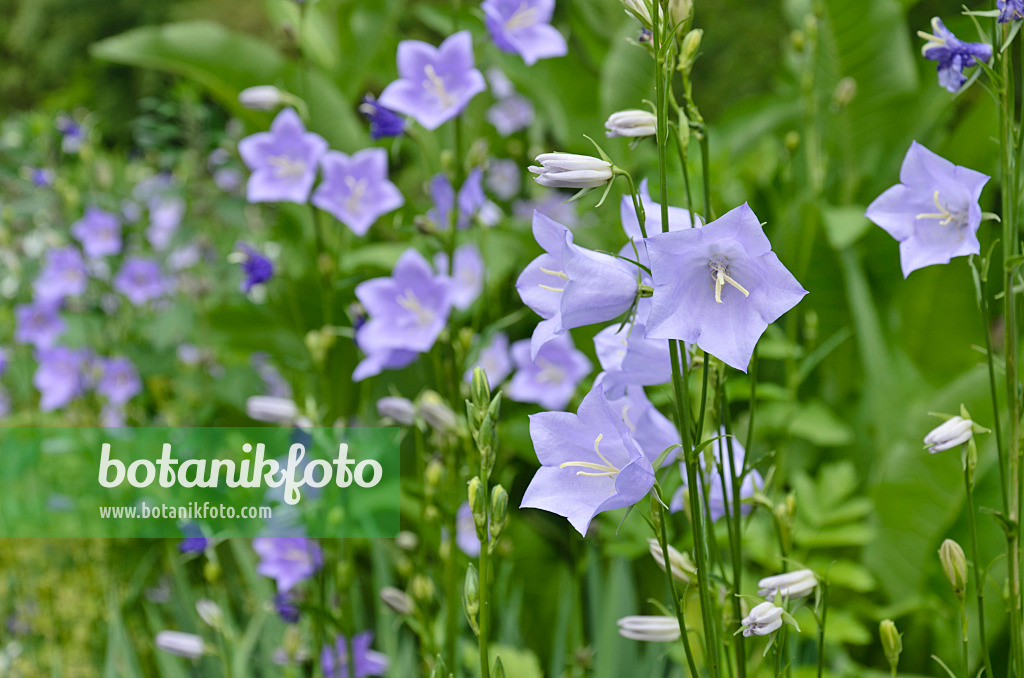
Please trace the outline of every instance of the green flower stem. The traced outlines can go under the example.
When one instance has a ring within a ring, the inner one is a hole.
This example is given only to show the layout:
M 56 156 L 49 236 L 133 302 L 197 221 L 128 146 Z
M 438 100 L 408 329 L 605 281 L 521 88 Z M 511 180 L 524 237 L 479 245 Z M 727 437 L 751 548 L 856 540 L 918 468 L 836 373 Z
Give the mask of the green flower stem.
M 825 633 L 827 618 L 829 595 L 829 587 L 826 580 L 821 583 L 821 615 L 819 623 L 817 662 L 817 678 L 822 678 L 823 674 L 824 661 Z M 896 675 L 896 668 L 892 666 L 893 675 Z
M 635 211 L 638 217 L 638 221 L 643 239 L 647 239 L 646 222 L 646 217 L 644 208 L 640 199 L 635 185 L 631 175 L 623 170 L 619 170 L 618 174 L 625 177 L 629 185 L 629 189 Z
M 490 600 L 489 592 L 490 582 L 489 576 L 490 560 L 489 540 L 481 540 L 481 546 L 479 558 L 479 596 L 480 606 L 478 614 L 479 626 L 478 643 L 480 658 L 481 678 L 490 678 L 490 671 L 488 645 L 490 626 L 489 604 Z M 487 477 L 482 474 L 481 478 L 483 485 L 484 496 L 489 498 Z M 490 500 L 485 500 L 485 508 L 487 515 L 487 525 L 490 525 Z
M 987 270 L 979 272 L 980 309 L 985 343 L 990 392 L 992 404 L 992 420 L 998 455 L 1001 488 L 1006 488 L 1006 462 L 1001 429 L 1002 429 L 994 361 L 991 338 L 991 311 L 988 297 L 987 284 Z M 1007 497 L 1005 491 L 1001 493 L 1004 514 L 1008 513 Z
M 660 529 L 655 532 L 663 554 L 663 564 L 669 587 L 675 613 L 679 624 L 681 641 L 691 676 L 695 678 L 699 675 L 697 671 L 689 641 L 684 611 L 686 611 L 677 591 L 671 565 L 665 520 L 665 515 L 661 514 Z M 660 488 L 655 487 L 660 501 L 661 495 Z
M 979 556 L 976 528 L 976 515 L 973 497 L 973 481 L 971 469 L 964 463 L 964 475 L 970 539 L 971 554 L 975 567 L 975 585 L 977 597 L 979 633 L 979 637 L 985 666 L 985 676 L 994 676 L 991 663 L 990 654 L 986 639 L 984 605 L 983 599 L 985 582 L 982 578 L 982 568 Z M 967 635 L 965 618 L 964 641 L 966 652 Z
M 736 467 L 731 424 L 724 381 L 720 388 L 721 416 L 724 430 L 727 436 L 724 447 L 727 451 L 728 461 L 728 470 L 731 482 L 732 493 L 731 502 L 726 503 L 732 571 L 732 604 L 733 616 L 737 623 L 743 619 L 741 599 L 742 577 L 742 513 L 740 509 L 740 491 L 741 479 Z M 746 678 L 746 657 L 744 636 L 740 634 L 735 636 L 733 641 L 738 678 Z M 723 497 L 727 495 L 723 486 Z M 728 512 L 731 504 L 732 511 Z

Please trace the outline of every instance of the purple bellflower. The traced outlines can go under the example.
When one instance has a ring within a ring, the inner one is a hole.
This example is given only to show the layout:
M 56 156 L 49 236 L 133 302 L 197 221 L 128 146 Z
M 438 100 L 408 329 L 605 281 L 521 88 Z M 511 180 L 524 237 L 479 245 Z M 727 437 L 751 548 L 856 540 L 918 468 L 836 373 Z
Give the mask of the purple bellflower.
M 84 365 L 88 357 L 85 351 L 61 347 L 38 349 L 36 357 L 38 366 L 33 378 L 33 384 L 40 393 L 40 411 L 47 412 L 64 407 L 85 391 Z
M 239 154 L 252 173 L 247 183 L 247 198 L 249 202 L 292 202 L 301 204 L 306 202 L 316 178 L 317 170 L 321 158 L 328 148 L 327 142 L 317 134 L 307 131 L 300 118 L 292 108 L 283 110 L 277 115 L 268 132 L 254 134 L 241 140 L 238 145 Z
M 477 534 L 474 516 L 470 505 L 467 500 L 459 506 L 456 516 L 456 544 L 461 551 L 471 559 L 477 558 L 481 551 L 481 543 Z
M 997 0 L 997 8 L 1001 11 L 997 23 L 1007 23 L 1014 20 L 1024 19 L 1024 0 Z
M 395 370 L 403 368 L 413 363 L 421 352 L 402 349 L 381 349 L 375 350 L 371 349 L 363 360 L 358 364 L 353 372 L 352 381 L 358 382 L 387 370 Z
M 405 121 L 400 115 L 378 104 L 374 96 L 367 94 L 363 99 L 359 109 L 360 113 L 368 120 L 370 127 L 370 134 L 372 139 L 377 140 L 382 138 L 399 136 L 404 133 Z
M 58 302 L 37 301 L 30 304 L 15 307 L 16 325 L 14 340 L 19 343 L 30 344 L 40 349 L 52 347 L 65 329 L 65 324 L 58 313 L 59 309 Z
M 959 40 L 952 32 L 947 29 L 938 17 L 934 17 L 931 22 L 933 35 L 920 30 L 917 35 L 927 41 L 922 48 L 922 55 L 930 60 L 938 62 L 937 68 L 939 84 L 950 92 L 955 93 L 962 88 L 967 79 L 963 72 L 964 68 L 975 66 L 979 62 L 988 62 L 992 56 L 992 46 L 985 43 L 972 43 Z
M 389 666 L 389 658 L 382 653 L 370 649 L 374 635 L 372 631 L 364 631 L 353 636 L 351 642 L 354 659 L 352 669 L 348 665 L 348 643 L 345 635 L 338 635 L 333 646 L 329 645 L 324 646 L 321 653 L 321 667 L 325 678 L 365 678 L 371 676 L 383 676 L 387 673 Z
M 681 443 L 681 437 L 672 422 L 652 404 L 641 386 L 629 386 L 622 397 L 609 400 L 610 408 L 618 413 L 634 441 L 652 464 L 666 448 Z M 671 463 L 678 455 L 678 448 L 668 454 L 663 463 Z M 600 374 L 597 381 L 603 381 Z
M 39 188 L 48 188 L 53 186 L 56 176 L 52 169 L 37 167 L 32 169 L 31 174 L 31 180 L 34 185 Z
M 646 386 L 663 384 L 671 381 L 671 368 L 669 342 L 665 339 L 645 338 L 646 328 L 641 322 L 622 326 L 617 324 L 609 326 L 597 334 L 594 339 L 595 349 L 602 368 L 602 384 L 609 399 L 617 399 L 624 395 L 626 387 L 630 385 Z
M 512 364 L 509 347 L 509 337 L 503 332 L 497 332 L 488 346 L 482 349 L 474 365 L 464 375 L 465 383 L 472 383 L 472 375 L 475 367 L 480 367 L 485 371 L 489 385 L 493 390 L 504 381 L 512 371 Z
M 728 455 L 730 440 L 726 438 L 720 438 L 711 444 L 711 449 L 714 456 L 714 465 L 708 469 L 704 450 L 700 454 L 702 472 L 700 472 L 698 483 L 708 482 L 708 509 L 713 523 L 726 515 L 727 511 L 732 511 L 732 483 Z M 750 499 L 765 483 L 757 470 L 750 470 L 743 478 L 740 489 L 740 500 Z M 684 464 L 680 461 L 680 469 L 683 479 L 683 486 L 678 489 L 670 501 L 670 511 L 677 512 L 684 509 L 684 493 L 686 489 L 687 478 Z M 734 436 L 731 440 L 732 453 L 734 458 L 735 471 L 740 474 L 744 465 L 745 450 Z M 740 509 L 742 515 L 748 515 L 754 507 L 749 503 L 742 503 Z M 723 496 L 722 478 L 717 470 L 720 462 L 724 471 L 724 482 L 728 496 Z M 725 435 L 724 428 L 717 435 Z M 721 456 L 724 449 L 726 456 Z
M 121 226 L 120 220 L 116 214 L 91 206 L 86 208 L 84 216 L 71 226 L 71 234 L 80 242 L 87 257 L 93 259 L 120 254 L 122 249 Z
M 536 403 L 547 409 L 558 410 L 568 405 L 581 381 L 592 371 L 592 364 L 583 353 L 575 348 L 569 333 L 563 333 L 545 344 L 536 355 L 532 358 L 530 340 L 522 340 L 514 343 L 511 348 L 512 358 L 516 365 L 517 370 L 505 392 L 510 399 L 521 402 Z
M 526 97 L 516 94 L 501 99 L 487 110 L 485 117 L 502 137 L 507 137 L 530 126 L 535 118 L 535 111 L 532 103 Z
M 258 250 L 245 243 L 237 243 L 236 250 L 240 256 L 239 264 L 245 277 L 240 286 L 240 291 L 247 294 L 254 286 L 268 282 L 274 276 L 274 267 L 272 262 Z
M 687 229 L 651 236 L 646 242 L 651 264 L 654 289 L 646 336 L 653 339 L 678 339 L 697 346 L 735 368 L 745 372 L 758 339 L 769 325 L 798 303 L 807 292 L 778 259 L 756 216 L 745 203 L 704 227 Z
M 146 233 L 147 239 L 156 251 L 166 250 L 181 223 L 186 209 L 186 201 L 176 196 L 159 196 L 151 199 L 149 205 L 150 225 Z
M 523 497 L 521 508 L 536 508 L 552 512 L 567 518 L 572 526 L 584 537 L 593 518 L 600 512 L 631 506 L 643 499 L 653 486 L 655 479 L 651 462 L 635 444 L 619 414 L 613 411 L 599 386 L 590 391 L 583 400 L 576 414 L 561 412 L 546 412 L 530 416 L 530 432 L 538 459 L 542 465 L 532 480 Z
M 953 164 L 915 141 L 907 152 L 900 170 L 900 183 L 886 190 L 868 206 L 866 217 L 885 230 L 900 243 L 901 266 L 905 278 L 914 270 L 930 265 L 947 263 L 954 257 L 980 253 L 980 245 L 977 234 L 982 218 L 979 197 L 989 177 L 979 172 Z
M 332 214 L 358 236 L 364 235 L 380 216 L 399 208 L 404 204 L 404 197 L 397 187 L 388 180 L 387 151 L 381 148 L 368 148 L 349 156 L 338 151 L 328 151 L 322 161 L 324 178 L 311 197 L 313 205 Z
M 518 53 L 528 66 L 541 59 L 564 56 L 568 50 L 566 41 L 559 31 L 550 25 L 556 0 L 484 0 L 481 7 L 485 15 L 485 23 L 496 45 L 505 52 Z
M 133 363 L 128 358 L 114 358 L 101 361 L 101 375 L 96 387 L 96 392 L 107 399 L 111 403 L 118 405 L 125 404 L 142 391 L 142 383 L 137 370 Z
M 471 33 L 464 30 L 451 35 L 437 48 L 425 42 L 410 40 L 399 42 L 397 54 L 399 79 L 386 86 L 379 99 L 380 106 L 413 117 L 427 130 L 433 130 L 461 113 L 470 100 L 486 88 L 485 77 L 475 68 Z
M 88 282 L 88 275 L 84 261 L 79 251 L 74 247 L 69 246 L 48 251 L 46 255 L 46 264 L 33 284 L 37 299 L 44 301 L 58 301 L 68 297 L 77 297 L 85 292 Z
M 486 202 L 486 196 L 483 189 L 483 176 L 480 168 L 474 168 L 468 174 L 456 197 L 452 184 L 445 173 L 436 174 L 430 181 L 430 193 L 435 207 L 429 211 L 428 215 L 441 230 L 450 227 L 451 211 L 457 202 L 458 213 L 455 222 L 458 229 L 467 229 Z
M 287 593 L 279 593 L 275 595 L 274 604 L 276 610 L 280 618 L 285 622 L 289 624 L 294 624 L 298 622 L 302 612 L 296 603 L 296 598 L 291 591 Z
M 531 351 L 535 357 L 545 343 L 562 334 L 565 330 L 611 320 L 623 314 L 632 307 L 638 294 L 638 268 L 609 255 L 591 251 L 574 244 L 572 233 L 564 226 L 535 211 L 533 218 L 533 234 L 545 252 L 530 263 L 518 278 L 516 286 L 524 303 L 544 319 L 533 332 Z
M 463 310 L 469 308 L 482 292 L 484 281 L 484 261 L 479 249 L 474 243 L 467 243 L 457 248 L 454 253 L 453 264 L 450 279 L 450 296 L 452 304 L 456 309 Z M 438 252 L 434 258 L 434 265 L 439 275 L 448 276 L 448 258 L 446 252 Z
M 262 575 L 275 579 L 279 593 L 286 593 L 318 571 L 323 566 L 323 555 L 319 545 L 315 540 L 299 537 L 282 537 L 278 538 L 253 538 L 252 546 L 261 559 L 256 572 Z
M 130 257 L 125 260 L 113 281 L 114 289 L 124 295 L 134 306 L 141 306 L 152 300 L 163 296 L 170 288 L 170 281 L 163 276 L 158 262 L 152 259 L 135 257 Z

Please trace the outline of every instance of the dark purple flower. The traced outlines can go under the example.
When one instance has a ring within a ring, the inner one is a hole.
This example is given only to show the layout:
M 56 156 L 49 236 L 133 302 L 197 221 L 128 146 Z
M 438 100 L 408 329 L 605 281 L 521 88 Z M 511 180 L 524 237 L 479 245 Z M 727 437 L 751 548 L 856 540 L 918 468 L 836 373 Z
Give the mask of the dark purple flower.
M 1000 11 L 1000 15 L 998 19 L 998 23 L 1006 23 L 1013 20 L 1024 19 L 1024 0 L 997 0 L 997 7 Z
M 533 123 L 535 116 L 534 107 L 528 98 L 515 94 L 497 102 L 488 109 L 485 117 L 495 128 L 501 136 L 506 137 L 528 127 Z
M 397 112 L 413 117 L 426 129 L 433 130 L 461 113 L 471 99 L 486 88 L 483 75 L 475 68 L 471 32 L 464 30 L 451 35 L 437 48 L 423 41 L 406 40 L 399 43 L 397 57 L 399 79 L 389 84 L 379 98 L 380 105 Z
M 46 263 L 33 284 L 37 299 L 45 301 L 58 301 L 68 297 L 77 297 L 85 292 L 88 282 L 88 276 L 84 261 L 79 251 L 74 247 L 69 246 L 48 251 L 46 255 Z
M 203 534 L 201 527 L 195 523 L 187 523 L 181 526 L 181 531 L 185 538 L 179 543 L 179 551 L 183 553 L 204 553 L 210 541 Z
M 967 80 L 962 69 L 974 66 L 979 62 L 988 62 L 992 56 L 992 47 L 985 43 L 972 43 L 959 40 L 944 25 L 938 17 L 934 17 L 931 22 L 933 35 L 920 30 L 917 35 L 926 40 L 921 53 L 928 59 L 937 62 L 939 84 L 952 93 L 959 91 Z
M 254 549 L 260 557 L 257 573 L 275 579 L 279 593 L 286 593 L 319 570 L 323 563 L 323 555 L 318 543 L 314 540 L 298 537 L 283 537 L 279 538 L 255 538 L 252 543 Z
M 374 96 L 367 93 L 358 109 L 369 122 L 371 138 L 375 140 L 382 138 L 399 136 L 404 133 L 405 121 L 400 115 L 378 104 Z
M 485 274 L 483 257 L 478 247 L 472 243 L 467 243 L 457 248 L 454 253 L 454 264 L 452 268 L 450 279 L 450 295 L 452 303 L 457 309 L 464 310 L 470 307 L 482 292 Z M 434 258 L 434 266 L 439 275 L 448 276 L 448 258 L 446 252 L 438 252 Z
M 80 242 L 87 257 L 94 259 L 102 257 L 120 254 L 122 248 L 121 229 L 121 222 L 116 214 L 91 206 L 86 208 L 84 216 L 71 226 L 71 234 Z
M 65 329 L 65 324 L 59 315 L 59 303 L 38 300 L 30 304 L 15 307 L 16 325 L 14 340 L 19 343 L 32 345 L 38 348 L 48 348 L 53 346 Z
M 592 370 L 592 365 L 585 355 L 576 349 L 569 333 L 564 333 L 545 343 L 535 357 L 531 359 L 531 340 L 522 340 L 514 343 L 510 350 L 517 369 L 505 392 L 509 398 L 516 401 L 536 403 L 547 409 L 557 410 L 565 407 L 570 402 L 579 384 Z
M 100 360 L 101 376 L 96 386 L 97 393 L 106 398 L 112 403 L 119 405 L 126 403 L 142 391 L 142 383 L 137 370 L 132 362 L 126 357 Z
M 38 367 L 34 375 L 33 384 L 40 393 L 40 411 L 47 412 L 64 407 L 84 392 L 85 380 L 83 368 L 88 357 L 85 351 L 60 347 L 40 348 L 36 356 Z
M 274 604 L 280 618 L 287 623 L 294 624 L 298 622 L 301 612 L 296 603 L 295 598 L 291 591 L 286 593 L 279 593 L 275 595 Z
M 113 281 L 113 286 L 115 290 L 121 293 L 135 306 L 141 306 L 154 299 L 161 297 L 169 290 L 170 282 L 163 277 L 158 261 L 151 259 L 130 257 L 125 260 Z
M 798 303 L 807 293 L 771 250 L 771 245 L 753 211 L 745 203 L 706 226 L 655 235 L 646 240 L 655 288 L 645 336 L 655 339 L 678 339 L 697 346 L 735 368 L 745 372 L 757 341 L 768 325 Z
M 668 340 L 647 338 L 645 334 L 646 328 L 642 322 L 631 324 L 609 326 L 597 334 L 594 339 L 597 356 L 603 370 L 601 381 L 610 400 L 622 397 L 628 385 L 646 386 L 663 384 L 671 381 L 671 364 Z
M 519 54 L 527 65 L 531 65 L 540 59 L 563 56 L 568 50 L 566 41 L 559 31 L 550 25 L 556 0 L 484 0 L 480 8 L 484 11 L 486 25 L 496 45 L 504 51 Z
M 32 182 L 36 187 L 43 188 L 48 188 L 53 185 L 55 178 L 55 173 L 51 170 L 47 168 L 37 168 L 32 168 L 31 177 Z
M 163 251 L 168 247 L 173 236 L 181 224 L 186 208 L 186 203 L 182 198 L 174 196 L 160 196 L 152 199 L 149 204 L 150 225 L 146 233 L 147 239 L 156 251 Z
M 247 293 L 256 285 L 266 283 L 274 276 L 274 267 L 271 261 L 259 251 L 245 243 L 237 243 L 236 248 L 239 258 L 239 263 L 245 278 L 241 284 L 240 289 L 243 293 Z
M 74 154 L 79 151 L 84 140 L 84 132 L 81 125 L 72 117 L 67 114 L 61 114 L 57 117 L 56 126 L 62 137 L 61 146 L 63 153 Z
M 704 450 L 700 454 L 700 466 L 699 483 L 703 484 L 706 477 L 708 484 L 708 509 L 712 522 L 715 522 L 732 510 L 732 481 L 728 455 L 730 443 L 732 451 L 736 473 L 741 473 L 744 466 L 745 451 L 736 437 L 716 439 L 711 445 L 714 462 L 709 469 Z M 740 500 L 750 499 L 765 483 L 757 470 L 750 470 L 743 478 L 740 489 Z M 687 478 L 685 467 L 681 461 L 679 469 L 684 483 L 673 496 L 670 503 L 670 511 L 677 512 L 684 509 L 684 492 L 687 488 Z M 748 515 L 754 506 L 745 501 L 740 508 L 741 515 Z M 723 496 L 722 481 L 723 475 L 719 474 L 718 467 L 720 463 L 724 472 L 724 480 L 727 496 Z M 716 434 L 723 437 L 726 432 L 722 429 Z
M 297 113 L 291 108 L 283 110 L 277 115 L 268 132 L 254 134 L 241 140 L 238 146 L 239 154 L 252 173 L 247 184 L 247 198 L 249 202 L 283 202 L 306 203 L 315 180 L 320 160 L 329 146 L 321 136 L 307 131 Z
M 523 497 L 521 508 L 538 508 L 566 517 L 575 529 L 584 537 L 593 518 L 600 512 L 631 506 L 643 499 L 653 486 L 655 479 L 651 462 L 635 444 L 619 414 L 613 411 L 599 386 L 589 392 L 575 414 L 563 412 L 547 412 L 530 415 L 530 432 L 538 459 L 542 465 L 532 480 Z
M 346 637 L 342 635 L 337 636 L 333 647 L 329 644 L 324 646 L 321 653 L 321 670 L 326 678 L 365 678 L 369 676 L 382 676 L 387 673 L 389 666 L 389 661 L 386 655 L 370 649 L 374 635 L 372 631 L 364 631 L 353 636 L 351 643 L 354 660 L 352 671 L 348 665 L 348 645 Z
M 427 215 L 441 228 L 450 228 L 451 212 L 457 200 L 458 212 L 456 219 L 456 227 L 460 229 L 468 228 L 486 202 L 482 181 L 483 177 L 481 168 L 475 168 L 468 173 L 456 197 L 453 187 L 447 175 L 443 173 L 435 175 L 430 181 L 430 192 L 434 207 Z
M 979 172 L 954 164 L 914 141 L 907 153 L 900 170 L 900 183 L 886 190 L 868 206 L 866 216 L 900 242 L 901 266 L 905 277 L 915 270 L 926 266 L 947 263 L 954 257 L 980 253 L 980 245 L 977 234 L 982 218 L 979 197 L 989 177 Z
M 467 383 L 472 383 L 472 373 L 476 367 L 481 367 L 486 373 L 490 387 L 494 389 L 504 382 L 513 369 L 510 353 L 508 336 L 503 332 L 496 332 L 489 345 L 482 349 L 473 366 L 465 372 L 464 378 Z
M 338 151 L 328 151 L 322 160 L 324 178 L 311 197 L 313 205 L 332 214 L 358 236 L 363 236 L 381 216 L 401 207 L 404 203 L 404 196 L 388 178 L 387 151 L 381 148 L 368 148 L 349 156 Z

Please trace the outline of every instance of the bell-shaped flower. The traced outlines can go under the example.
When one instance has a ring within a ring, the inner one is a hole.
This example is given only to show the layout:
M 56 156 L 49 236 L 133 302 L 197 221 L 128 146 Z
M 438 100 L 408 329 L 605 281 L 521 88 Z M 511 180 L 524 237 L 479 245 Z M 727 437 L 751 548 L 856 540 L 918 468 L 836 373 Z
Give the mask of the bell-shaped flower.
M 669 343 L 666 339 L 650 339 L 645 336 L 646 327 L 640 322 L 611 325 L 597 334 L 594 339 L 597 356 L 603 371 L 601 378 L 606 393 L 612 400 L 623 396 L 627 386 L 634 385 L 644 386 L 664 384 L 672 380 Z
M 541 59 L 563 56 L 568 52 L 567 43 L 559 31 L 550 25 L 556 0 L 484 0 L 481 6 L 485 19 L 485 23 L 497 47 L 505 52 L 518 53 L 528 66 Z
M 451 228 L 451 210 L 457 207 L 457 214 L 455 218 L 455 225 L 459 230 L 468 228 L 486 202 L 486 196 L 483 189 L 483 173 L 478 166 L 468 173 L 457 195 L 447 175 L 442 172 L 431 179 L 429 190 L 434 206 L 427 214 L 440 230 Z
M 593 518 L 600 512 L 631 506 L 643 499 L 656 481 L 651 463 L 636 445 L 618 414 L 613 411 L 600 388 L 594 388 L 584 398 L 576 414 L 561 412 L 546 412 L 530 416 L 530 434 L 541 465 L 525 493 L 520 507 L 541 509 L 566 517 L 574 528 L 584 537 Z
M 992 55 L 992 46 L 985 43 L 972 43 L 959 40 L 952 32 L 947 29 L 938 17 L 934 17 L 931 22 L 933 35 L 919 30 L 918 35 L 926 41 L 922 48 L 922 53 L 927 59 L 938 62 L 937 68 L 939 84 L 952 93 L 958 92 L 967 80 L 962 69 L 974 66 L 979 62 L 988 62 Z
M 321 136 L 307 131 L 298 114 L 291 107 L 281 111 L 275 118 L 268 132 L 254 134 L 239 141 L 238 148 L 240 156 L 252 173 L 247 183 L 247 201 L 252 202 L 283 202 L 306 203 L 315 181 L 320 160 L 328 148 L 328 144 Z
M 766 601 L 754 607 L 748 616 L 742 620 L 742 633 L 744 637 L 769 635 L 780 628 L 784 621 L 784 609 Z
M 623 314 L 634 304 L 639 290 L 637 268 L 612 256 L 585 249 L 573 243 L 573 235 L 566 227 L 535 211 L 533 218 L 533 234 L 545 252 L 530 263 L 519 277 L 516 286 L 524 303 L 544 319 L 534 331 L 531 347 L 532 354 L 536 356 L 543 345 L 568 329 L 611 320 Z
M 453 262 L 450 278 L 451 283 L 450 288 L 451 300 L 454 307 L 460 310 L 464 310 L 470 307 L 479 296 L 483 289 L 485 271 L 483 257 L 478 247 L 472 243 L 467 243 L 457 248 L 454 252 Z M 449 267 L 447 253 L 439 252 L 434 257 L 434 265 L 438 275 L 448 276 Z
M 388 179 L 387 152 L 384 148 L 370 148 L 359 151 L 351 156 L 335 151 L 328 151 L 322 160 L 324 179 L 313 194 L 311 202 L 315 206 L 333 215 L 359 237 L 364 235 L 379 217 L 404 205 L 404 197 L 397 187 Z
M 636 444 L 652 463 L 668 448 L 680 444 L 681 438 L 674 424 L 657 409 L 647 397 L 642 386 L 629 386 L 622 397 L 612 398 L 605 392 L 611 406 L 619 415 Z M 662 463 L 671 463 L 678 455 L 677 450 L 672 450 Z M 604 385 L 601 374 L 595 382 L 595 387 Z
M 698 477 L 698 483 L 707 482 L 708 512 L 713 523 L 733 511 L 732 474 L 728 455 L 731 444 L 734 470 L 737 474 L 742 472 L 744 466 L 745 450 L 737 439 L 718 438 L 710 446 L 714 461 L 711 466 L 707 462 L 706 449 L 700 453 L 700 465 L 701 471 Z M 749 470 L 740 484 L 741 515 L 748 515 L 754 506 L 747 502 L 764 484 L 763 478 L 757 470 Z M 678 489 L 670 501 L 670 512 L 676 512 L 683 510 L 685 493 L 688 489 L 687 476 L 684 465 L 680 462 L 680 470 L 683 480 L 683 486 Z M 721 462 L 724 473 L 725 494 L 723 492 L 723 476 L 719 474 L 718 466 Z M 725 429 L 719 429 L 719 435 L 725 436 Z
M 974 430 L 974 422 L 958 415 L 952 417 L 931 431 L 924 439 L 924 444 L 930 453 L 936 453 L 950 449 L 966 443 L 972 438 Z
M 758 582 L 758 595 L 766 599 L 773 599 L 778 595 L 785 599 L 793 599 L 805 597 L 814 591 L 818 582 L 815 573 L 807 568 L 764 578 Z
M 997 8 L 1000 12 L 998 23 L 1007 23 L 1014 20 L 1024 19 L 1024 0 L 997 0 Z
M 378 99 L 379 105 L 396 112 L 413 117 L 427 130 L 433 130 L 461 113 L 472 98 L 487 88 L 484 77 L 475 67 L 471 33 L 467 29 L 451 35 L 438 47 L 417 40 L 406 40 L 399 43 L 397 54 L 398 79 L 388 85 Z
M 363 360 L 358 364 L 353 372 L 352 378 L 353 382 L 358 382 L 387 370 L 396 370 L 406 367 L 414 362 L 422 352 L 403 349 L 394 349 L 386 348 L 375 350 L 371 349 Z
M 649 338 L 678 339 L 697 346 L 735 368 L 745 372 L 757 342 L 767 326 L 797 304 L 807 292 L 779 260 L 753 211 L 746 203 L 703 227 L 687 229 L 651 236 L 646 241 L 655 289 L 646 333 Z
M 464 381 L 472 384 L 472 377 L 475 367 L 481 367 L 486 374 L 490 388 L 495 389 L 505 380 L 512 371 L 513 367 L 510 355 L 509 340 L 508 335 L 503 332 L 497 332 L 487 346 L 481 350 L 476 360 L 464 375 Z
M 905 278 L 914 270 L 931 265 L 947 263 L 954 257 L 980 253 L 980 245 L 976 235 L 983 217 L 979 201 L 981 192 L 990 177 L 979 172 L 954 164 L 914 141 L 907 153 L 900 169 L 900 183 L 886 190 L 868 206 L 866 217 L 885 230 L 900 243 L 901 266 Z
M 578 189 L 595 188 L 606 184 L 613 179 L 613 171 L 611 163 L 602 159 L 584 155 L 559 152 L 543 153 L 535 158 L 538 165 L 528 167 L 530 172 L 536 174 L 535 181 L 540 185 L 552 188 L 565 188 Z
M 565 333 L 547 342 L 534 357 L 531 353 L 530 340 L 522 340 L 514 343 L 510 350 L 517 370 L 504 392 L 510 399 L 521 402 L 536 403 L 548 409 L 561 409 L 570 402 L 579 384 L 592 371 L 592 364 L 582 352 L 576 349 L 569 334 Z

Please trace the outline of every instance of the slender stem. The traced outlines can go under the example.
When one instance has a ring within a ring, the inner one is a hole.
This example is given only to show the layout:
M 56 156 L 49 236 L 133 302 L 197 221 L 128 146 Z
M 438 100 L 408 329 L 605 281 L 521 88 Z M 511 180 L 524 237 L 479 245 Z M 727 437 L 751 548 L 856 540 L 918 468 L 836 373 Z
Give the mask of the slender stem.
M 982 578 L 982 568 L 979 553 L 976 529 L 976 515 L 973 497 L 973 480 L 968 465 L 964 463 L 964 474 L 970 541 L 972 556 L 975 566 L 975 582 L 978 610 L 979 638 L 984 659 L 986 676 L 994 676 L 992 669 L 989 649 L 987 644 L 985 626 L 985 615 L 983 597 L 985 583 Z M 964 641 L 966 645 L 967 640 L 965 631 Z
M 721 414 L 726 436 L 726 449 L 728 453 L 728 463 L 731 486 L 731 499 L 732 511 L 728 518 L 730 522 L 730 546 L 732 561 L 733 598 L 732 603 L 734 617 L 738 621 L 743 618 L 741 601 L 742 575 L 742 513 L 740 507 L 741 498 L 740 494 L 741 478 L 737 471 L 733 444 L 731 421 L 724 382 L 719 389 L 721 398 Z M 746 655 L 744 645 L 744 636 L 740 634 L 735 636 L 734 643 L 738 678 L 746 678 Z
M 681 640 L 690 671 L 690 675 L 694 678 L 698 676 L 697 670 L 689 642 L 683 606 L 681 605 L 679 596 L 676 588 L 670 560 L 666 526 L 663 514 L 660 521 L 660 529 L 656 535 L 663 553 L 663 563 L 669 586 L 675 612 L 679 623 Z
M 1006 462 L 1001 429 L 1000 413 L 991 337 L 991 319 L 987 288 L 987 271 L 984 276 L 979 275 L 980 280 L 981 314 L 985 343 L 991 400 L 992 404 L 992 421 L 996 442 L 1000 476 L 1000 488 L 1006 488 Z M 1004 490 L 1001 494 L 1004 514 L 1008 512 L 1007 496 Z
M 701 398 L 696 430 L 698 438 L 702 438 L 704 433 L 704 425 L 709 377 L 710 370 L 709 359 L 709 355 L 704 352 Z
M 817 678 L 822 678 L 824 662 L 824 651 L 825 631 L 827 619 L 829 588 L 827 582 L 822 582 L 822 611 L 819 625 L 818 644 L 817 671 Z M 895 676 L 895 667 L 893 670 Z
M 638 220 L 642 238 L 647 239 L 646 222 L 646 217 L 644 208 L 631 175 L 627 172 L 621 170 L 621 175 L 625 177 L 628 181 L 630 194 Z
M 489 540 L 481 540 L 481 546 L 479 558 L 479 597 L 480 601 L 479 616 L 479 629 L 478 644 L 480 655 L 481 678 L 490 678 L 490 670 L 488 644 L 490 629 L 489 605 L 490 601 L 489 591 L 490 583 L 489 575 L 490 561 L 490 555 Z M 489 526 L 490 501 L 484 501 L 488 517 L 487 525 Z M 487 497 L 487 480 L 482 476 L 484 496 Z
M 962 654 L 963 674 L 964 678 L 971 678 L 970 672 L 969 657 L 968 632 L 966 609 L 965 601 L 961 599 L 960 604 L 961 630 L 962 642 Z

